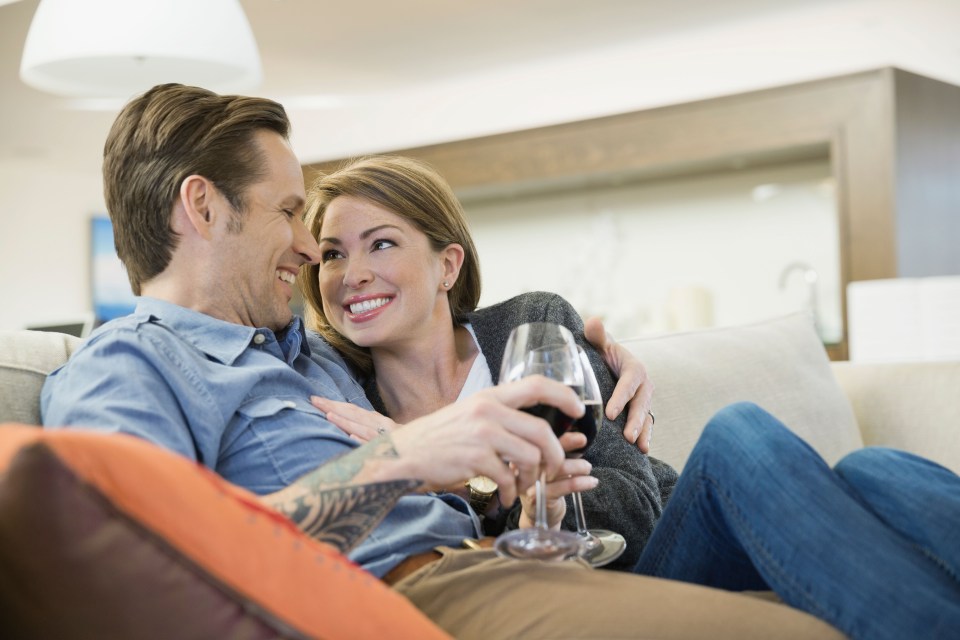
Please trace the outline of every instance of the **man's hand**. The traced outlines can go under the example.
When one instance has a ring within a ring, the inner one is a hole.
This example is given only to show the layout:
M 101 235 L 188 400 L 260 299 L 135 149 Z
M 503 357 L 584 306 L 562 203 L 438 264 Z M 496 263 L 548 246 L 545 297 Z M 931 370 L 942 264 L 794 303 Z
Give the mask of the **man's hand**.
M 615 341 L 606 331 L 600 319 L 593 317 L 586 320 L 584 332 L 587 339 L 602 355 L 606 363 L 618 378 L 616 386 L 606 408 L 607 419 L 615 420 L 625 406 L 630 405 L 623 433 L 628 442 L 635 443 L 643 453 L 648 453 L 652 435 L 653 419 L 650 413 L 651 399 L 654 390 L 654 386 L 641 362 L 627 349 Z
M 558 476 L 565 461 L 563 448 L 546 421 L 517 409 L 542 403 L 555 406 L 568 415 L 578 417 L 583 416 L 584 406 L 577 396 L 567 385 L 539 376 L 533 376 L 486 389 L 468 398 L 413 421 L 393 431 L 390 435 L 407 477 L 424 480 L 426 489 L 438 490 L 457 487 L 473 475 L 485 475 L 498 483 L 501 503 L 508 505 L 535 483 L 541 464 L 545 467 L 548 479 Z
M 551 479 L 549 476 L 545 487 L 547 503 L 547 524 L 549 528 L 559 529 L 566 511 L 566 504 L 564 497 L 574 492 L 588 491 L 596 487 L 599 479 L 589 475 L 592 467 L 589 462 L 581 458 L 571 458 L 565 460 L 556 476 Z M 521 497 L 522 508 L 519 521 L 519 528 L 535 527 L 536 502 L 535 487 L 530 487 Z M 575 451 L 586 446 L 586 436 L 577 432 L 570 432 L 559 438 L 563 451 Z

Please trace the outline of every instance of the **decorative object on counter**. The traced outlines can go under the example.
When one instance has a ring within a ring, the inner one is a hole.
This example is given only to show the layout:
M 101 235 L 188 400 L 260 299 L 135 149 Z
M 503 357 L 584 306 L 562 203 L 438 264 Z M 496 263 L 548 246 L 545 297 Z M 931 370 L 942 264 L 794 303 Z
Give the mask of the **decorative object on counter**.
M 817 284 L 819 280 L 819 274 L 813 267 L 806 263 L 797 261 L 789 264 L 781 271 L 779 282 L 779 289 L 782 291 L 786 290 L 790 276 L 795 272 L 800 272 L 807 287 L 807 296 L 806 309 L 810 311 L 813 315 L 814 323 L 818 331 L 822 335 L 822 324 L 819 309 L 819 301 Z
M 714 325 L 713 294 L 708 288 L 696 285 L 677 286 L 670 290 L 666 304 L 667 326 L 670 331 L 687 331 L 697 329 L 708 328 Z

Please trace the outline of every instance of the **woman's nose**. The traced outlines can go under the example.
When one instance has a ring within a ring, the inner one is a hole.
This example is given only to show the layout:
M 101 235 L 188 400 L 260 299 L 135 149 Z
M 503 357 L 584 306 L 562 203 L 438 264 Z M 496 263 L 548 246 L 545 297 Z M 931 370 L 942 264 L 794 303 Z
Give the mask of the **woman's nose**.
M 344 272 L 344 285 L 350 288 L 359 288 L 370 283 L 373 279 L 373 273 L 363 256 L 351 257 L 342 258 L 346 261 Z

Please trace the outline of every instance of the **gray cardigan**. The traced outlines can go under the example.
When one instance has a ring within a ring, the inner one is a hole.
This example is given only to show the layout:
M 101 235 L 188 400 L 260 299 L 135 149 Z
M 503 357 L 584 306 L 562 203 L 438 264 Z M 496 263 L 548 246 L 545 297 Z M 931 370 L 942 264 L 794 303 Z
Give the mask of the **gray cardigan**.
M 622 413 L 616 421 L 605 419 L 596 439 L 584 456 L 593 465 L 592 474 L 601 481 L 596 489 L 582 494 L 587 527 L 608 529 L 618 532 L 627 539 L 626 552 L 608 568 L 628 570 L 633 568 L 657 521 L 677 479 L 677 474 L 669 465 L 643 454 L 622 437 L 625 417 Z M 572 306 L 558 295 L 538 292 L 524 294 L 504 302 L 470 313 L 463 320 L 472 324 L 481 350 L 488 363 L 493 381 L 497 383 L 503 354 L 508 336 L 514 327 L 527 322 L 544 321 L 562 324 L 572 331 L 578 342 L 588 354 L 597 376 L 605 404 L 609 399 L 616 381 L 599 354 L 584 338 L 582 320 Z M 510 509 L 504 509 L 498 519 L 485 521 L 485 532 L 496 536 L 505 528 L 515 528 L 519 513 L 519 502 Z M 368 397 L 377 411 L 385 411 L 374 380 L 370 378 L 365 386 Z M 569 499 L 564 523 L 565 529 L 576 530 L 572 506 Z

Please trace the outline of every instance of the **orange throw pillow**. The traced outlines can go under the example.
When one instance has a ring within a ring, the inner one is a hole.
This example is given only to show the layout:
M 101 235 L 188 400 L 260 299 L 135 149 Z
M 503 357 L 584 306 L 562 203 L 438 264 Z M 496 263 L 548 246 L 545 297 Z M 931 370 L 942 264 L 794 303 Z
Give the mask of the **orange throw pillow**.
M 24 425 L 1 425 L 0 430 L 0 618 L 9 637 L 133 638 L 144 639 L 232 638 L 448 638 L 446 634 L 397 593 L 329 547 L 306 536 L 282 516 L 261 506 L 254 495 L 226 482 L 200 465 L 131 436 L 72 430 L 47 431 Z

